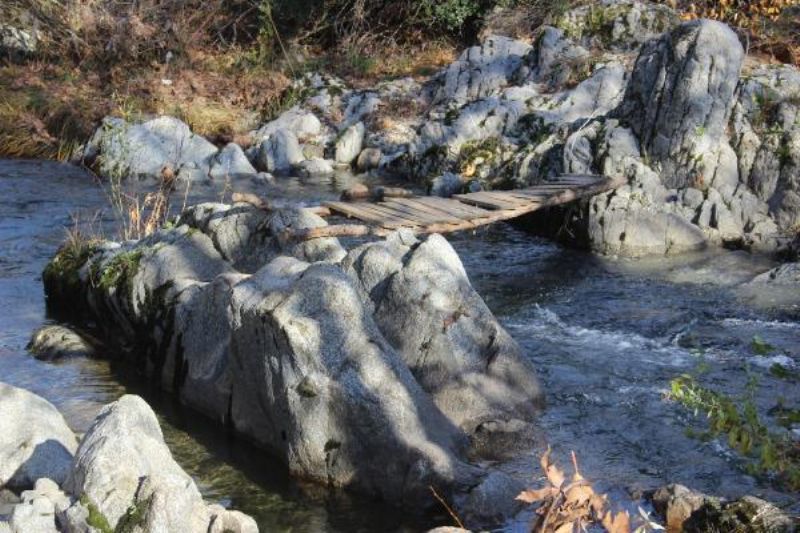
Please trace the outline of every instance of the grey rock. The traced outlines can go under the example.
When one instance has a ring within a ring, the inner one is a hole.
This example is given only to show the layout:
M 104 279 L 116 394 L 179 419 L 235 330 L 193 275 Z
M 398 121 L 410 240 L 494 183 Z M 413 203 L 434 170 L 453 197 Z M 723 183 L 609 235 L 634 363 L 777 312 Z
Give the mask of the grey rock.
M 532 420 L 543 405 L 543 395 L 533 366 L 510 336 L 496 320 L 472 286 L 456 253 L 445 239 L 435 234 L 419 243 L 401 234 L 392 237 L 383 242 L 365 245 L 350 252 L 342 264 L 359 283 L 374 307 L 376 323 L 387 340 L 397 349 L 425 391 L 429 393 L 440 410 L 456 425 L 470 434 L 480 425 L 488 421 L 513 419 Z M 496 398 L 504 398 L 499 405 Z
M 208 509 L 211 514 L 211 523 L 208 528 L 208 533 L 258 533 L 258 526 L 253 518 L 241 512 L 226 509 L 220 505 L 209 505 Z
M 256 166 L 261 170 L 276 174 L 287 173 L 296 165 L 305 159 L 297 138 L 291 130 L 280 129 L 261 142 L 258 148 L 256 162 Z
M 193 481 L 172 458 L 163 438 L 156 416 L 145 402 L 137 396 L 127 395 L 103 408 L 83 439 L 77 452 L 66 486 L 71 493 L 83 495 L 108 521 L 112 528 L 124 523 L 136 531 L 173 531 L 204 532 L 208 530 L 211 519 L 211 514 Z
M 523 58 L 532 48 L 526 43 L 500 36 L 490 36 L 480 45 L 471 47 L 463 52 L 457 61 L 451 64 L 433 80 L 435 87 L 433 98 L 434 103 L 451 102 L 463 102 L 487 96 L 507 85 L 523 62 Z
M 447 172 L 431 180 L 429 191 L 431 195 L 443 197 L 449 197 L 462 191 L 465 181 L 460 175 L 448 172 Z
M 632 50 L 648 40 L 659 36 L 680 23 L 680 18 L 677 12 L 665 5 L 635 0 L 606 0 L 589 6 L 582 6 L 569 10 L 558 19 L 556 24 L 570 36 L 585 46 L 607 48 L 624 51 Z
M 299 175 L 305 177 L 317 177 L 330 176 L 334 174 L 334 167 L 332 161 L 317 157 L 316 157 L 301 162 L 295 167 Z
M 515 516 L 525 505 L 515 498 L 526 488 L 521 482 L 500 471 L 493 471 L 483 479 L 479 485 L 472 489 L 462 502 L 460 502 L 459 508 L 463 509 L 468 523 L 474 520 L 488 520 L 501 523 L 504 517 Z
M 234 178 L 253 177 L 257 172 L 248 159 L 240 146 L 234 143 L 229 143 L 216 154 L 212 159 L 209 174 L 210 178 L 216 180 L 224 180 L 228 178 Z
M 186 168 L 182 175 L 194 179 L 201 179 L 207 177 L 211 160 L 217 152 L 216 146 L 200 136 L 193 134 L 186 124 L 174 117 L 163 116 L 138 124 L 129 123 L 121 119 L 107 117 L 84 149 L 84 158 L 103 175 L 118 178 L 129 177 L 161 177 L 163 169 L 168 168 L 180 175 L 182 169 Z
M 764 273 L 757 276 L 753 279 L 753 283 L 760 284 L 786 285 L 790 286 L 800 284 L 800 263 L 787 263 L 774 268 Z
M 665 519 L 666 525 L 670 530 L 681 531 L 686 520 L 694 513 L 706 504 L 709 497 L 701 493 L 693 491 L 682 485 L 676 484 L 671 484 L 656 490 L 651 499 L 656 512 Z
M 210 505 L 209 510 L 211 514 L 211 520 L 208 533 L 258 533 L 258 526 L 253 518 L 238 511 L 226 509 L 218 505 Z
M 734 132 L 732 143 L 737 155 L 742 179 L 759 199 L 768 204 L 770 214 L 784 232 L 800 224 L 800 125 L 800 70 L 791 66 L 771 67 L 756 67 L 742 79 L 738 89 L 738 99 L 730 122 Z
M 33 489 L 22 492 L 20 499 L 13 507 L 10 514 L 7 531 L 15 533 L 53 533 L 62 529 L 57 527 L 57 514 L 67 509 L 70 505 L 70 498 L 61 491 L 56 483 L 46 478 L 38 479 Z
M 323 126 L 319 119 L 313 112 L 305 110 L 299 106 L 295 106 L 281 114 L 278 118 L 264 125 L 253 134 L 256 141 L 262 141 L 281 131 L 289 131 L 297 138 L 304 142 L 311 139 L 315 139 L 323 133 Z
M 464 436 L 441 413 L 415 381 L 410 371 L 379 331 L 352 280 L 338 266 L 321 264 L 287 270 L 281 263 L 269 265 L 235 288 L 233 304 L 238 311 L 241 324 L 233 337 L 232 348 L 235 389 L 232 407 L 234 427 L 287 460 L 291 472 L 339 486 L 353 486 L 401 504 L 427 505 L 429 483 L 447 492 L 474 482 L 476 471 L 457 458 L 457 451 L 464 443 Z
M 688 186 L 692 177 L 704 171 L 701 156 L 716 152 L 724 139 L 728 120 L 734 103 L 733 97 L 745 53 L 735 33 L 723 23 L 706 20 L 697 20 L 682 24 L 667 34 L 644 45 L 637 59 L 624 100 L 617 112 L 630 126 L 640 140 L 642 149 L 660 168 L 661 180 L 667 188 Z
M 39 478 L 49 478 L 61 485 L 67 476 L 73 455 L 77 447 L 77 440 L 62 416 L 53 405 L 44 399 L 30 392 L 6 384 L 0 383 L 0 469 L 0 486 L 21 489 L 31 488 Z
M 75 331 L 65 326 L 52 324 L 43 326 L 33 332 L 31 339 L 26 347 L 38 360 L 53 360 L 65 357 L 92 356 L 95 351 L 94 346 Z
M 152 381 L 280 457 L 294 474 L 323 483 L 350 488 L 412 508 L 431 506 L 429 484 L 450 501 L 479 485 L 486 471 L 467 462 L 467 448 L 489 450 L 496 443 L 524 442 L 542 400 L 533 367 L 472 288 L 454 251 L 440 236 L 420 242 L 406 232 L 348 255 L 335 239 L 293 243 L 281 238 L 286 228 L 323 226 L 325 221 L 305 210 L 267 210 L 248 205 L 201 204 L 185 211 L 173 229 L 161 230 L 142 241 L 100 246 L 76 272 L 64 273 L 63 283 L 79 278 L 85 307 L 108 337 L 129 346 L 129 357 Z M 195 511 L 192 490 L 178 498 L 170 495 L 182 478 L 177 474 L 162 482 L 157 472 L 173 472 L 151 420 L 135 405 L 106 408 L 83 442 L 67 487 L 73 492 L 83 490 L 113 523 L 134 505 L 149 517 L 175 524 L 176 517 L 206 516 L 210 523 L 240 522 L 235 515 L 214 520 L 212 511 Z M 74 505 L 60 514 L 80 532 L 86 505 Z M 101 467 L 112 456 L 132 457 L 121 473 L 104 473 Z M 99 286 L 90 280 L 89 273 L 111 280 Z M 401 329 L 417 332 L 402 339 Z
M 363 172 L 378 168 L 381 163 L 382 153 L 379 148 L 364 148 L 358 156 L 356 163 L 356 167 L 358 170 Z
M 9 521 L 10 530 L 14 533 L 57 533 L 55 507 L 52 501 L 46 497 L 35 497 L 30 498 L 15 506 Z
M 337 163 L 349 165 L 356 159 L 361 152 L 366 129 L 363 122 L 358 122 L 344 130 L 335 143 L 335 159 Z
M 13 60 L 17 60 L 34 55 L 37 51 L 39 40 L 38 34 L 35 30 L 16 27 L 8 24 L 4 24 L 0 23 L 0 55 L 8 57 Z
M 522 83 L 529 83 L 533 82 L 543 84 L 551 91 L 562 88 L 570 81 L 579 76 L 578 71 L 584 68 L 590 54 L 586 49 L 569 39 L 562 30 L 548 26 L 544 26 L 532 47 L 526 55 L 524 62 L 515 74 L 516 80 Z

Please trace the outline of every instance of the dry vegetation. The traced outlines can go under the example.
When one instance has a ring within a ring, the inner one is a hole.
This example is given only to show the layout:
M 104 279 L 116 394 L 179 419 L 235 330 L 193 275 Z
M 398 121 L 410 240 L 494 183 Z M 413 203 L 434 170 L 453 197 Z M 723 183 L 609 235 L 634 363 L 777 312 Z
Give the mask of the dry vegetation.
M 19 62 L 0 57 L 0 157 L 67 158 L 77 144 L 83 143 L 102 117 L 110 114 L 128 118 L 167 113 L 184 119 L 193 129 L 219 143 L 235 139 L 246 142 L 245 133 L 293 101 L 286 94 L 291 78 L 305 71 L 323 69 L 345 78 L 352 86 L 365 87 L 381 79 L 404 76 L 426 76 L 453 60 L 458 50 L 479 35 L 482 27 L 522 37 L 578 0 L 568 0 L 220 0 L 4 0 L 0 23 L 27 25 L 33 20 L 40 40 L 36 56 Z M 797 63 L 800 40 L 798 9 L 789 9 L 800 0 L 700 0 L 662 0 L 684 11 L 686 18 L 705 16 L 720 19 L 737 26 L 751 43 L 751 50 L 767 53 L 783 61 Z

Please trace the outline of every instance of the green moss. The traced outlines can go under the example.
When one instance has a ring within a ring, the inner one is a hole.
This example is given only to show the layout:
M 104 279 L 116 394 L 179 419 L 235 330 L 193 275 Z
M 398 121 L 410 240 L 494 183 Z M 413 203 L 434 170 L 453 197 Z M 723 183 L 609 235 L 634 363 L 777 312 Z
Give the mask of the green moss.
M 500 142 L 498 138 L 491 138 L 481 141 L 469 141 L 463 144 L 460 150 L 459 157 L 459 164 L 460 172 L 470 175 L 474 173 L 474 167 L 478 165 L 491 164 L 497 156 L 501 147 Z M 468 173 L 468 169 L 473 170 Z
M 567 36 L 573 39 L 579 40 L 584 37 L 595 36 L 599 37 L 604 44 L 609 44 L 612 40 L 612 33 L 615 21 L 620 18 L 626 16 L 630 10 L 631 5 L 621 5 L 599 6 L 593 5 L 588 8 L 586 15 L 582 20 L 575 20 L 568 15 L 560 17 L 556 22 L 556 27 L 562 29 Z
M 453 124 L 460 114 L 460 108 L 456 107 L 449 107 L 445 113 L 445 116 L 443 120 L 444 125 L 449 126 Z
M 80 294 L 81 290 L 80 270 L 97 250 L 97 241 L 91 240 L 71 240 L 62 246 L 51 261 L 47 264 L 43 272 L 42 277 L 46 293 L 50 296 L 54 296 L 58 299 L 68 299 Z
M 152 501 L 153 496 L 150 496 L 148 499 L 137 502 L 130 506 L 119 520 L 114 530 L 114 533 L 129 533 L 144 525 L 145 525 L 146 513 Z
M 113 257 L 102 269 L 97 285 L 101 289 L 108 291 L 114 288 L 119 289 L 122 284 L 126 285 L 130 295 L 132 292 L 132 280 L 138 270 L 143 253 L 142 249 L 138 249 L 133 251 L 120 253 Z
M 545 124 L 544 119 L 539 115 L 535 113 L 531 113 L 522 116 L 518 121 L 516 127 L 518 134 L 527 138 L 531 146 L 536 146 L 545 140 L 551 134 L 551 128 Z
M 111 526 L 105 516 L 89 498 L 87 494 L 83 494 L 78 501 L 88 510 L 88 516 L 86 521 L 88 525 L 98 530 L 102 533 L 115 533 L 115 530 Z

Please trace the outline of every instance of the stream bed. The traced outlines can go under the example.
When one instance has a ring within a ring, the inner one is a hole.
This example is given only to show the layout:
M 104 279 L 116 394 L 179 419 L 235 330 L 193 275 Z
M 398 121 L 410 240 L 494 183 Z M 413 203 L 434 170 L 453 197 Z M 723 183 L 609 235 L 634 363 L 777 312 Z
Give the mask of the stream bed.
M 614 260 L 563 248 L 502 223 L 480 231 L 449 236 L 478 292 L 535 363 L 547 395 L 548 408 L 538 422 L 544 439 L 553 447 L 557 462 L 566 466 L 570 451 L 576 452 L 583 474 L 614 499 L 630 500 L 630 494 L 675 481 L 715 495 L 735 497 L 747 494 L 760 496 L 798 515 L 798 495 L 772 488 L 768 480 L 748 476 L 740 458 L 719 439 L 701 440 L 689 434 L 689 428 L 702 429 L 705 421 L 665 398 L 671 379 L 685 373 L 701 373 L 701 384 L 735 397 L 744 394 L 749 382 L 762 417 L 779 402 L 790 408 L 800 408 L 800 382 L 770 373 L 773 365 L 800 372 L 800 292 L 747 286 L 746 281 L 775 265 L 770 260 L 743 252 L 717 251 L 665 259 L 633 261 Z M 195 478 L 205 497 L 255 516 L 263 532 L 422 531 L 447 519 L 409 516 L 387 506 L 289 479 L 285 468 L 249 445 L 241 442 L 107 360 L 78 358 L 51 363 L 36 360 L 25 350 L 32 331 L 48 321 L 40 276 L 76 216 L 100 235 L 114 236 L 114 221 L 107 197 L 93 176 L 76 167 L 50 162 L 0 160 L 0 380 L 31 390 L 56 404 L 76 432 L 83 433 L 101 406 L 128 392 L 144 395 L 159 415 L 169 445 L 178 463 Z M 247 188 L 279 204 L 314 204 L 323 199 L 333 199 L 353 183 L 350 177 L 317 180 L 278 178 L 273 182 L 247 183 Z M 187 201 L 220 200 L 230 189 L 222 184 L 192 186 Z M 519 457 L 513 465 L 534 484 L 543 442 L 527 456 Z M 766 355 L 758 355 L 752 346 L 755 337 L 775 348 Z M 504 531 L 526 531 L 525 522 L 506 524 Z

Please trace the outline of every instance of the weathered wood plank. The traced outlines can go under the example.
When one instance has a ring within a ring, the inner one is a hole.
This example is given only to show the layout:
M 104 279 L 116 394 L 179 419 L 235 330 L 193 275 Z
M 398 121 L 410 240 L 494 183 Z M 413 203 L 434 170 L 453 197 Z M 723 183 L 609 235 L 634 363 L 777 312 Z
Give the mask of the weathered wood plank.
M 405 221 L 405 225 L 414 226 L 422 225 L 425 223 L 417 217 L 401 211 L 383 202 L 380 203 L 370 204 L 369 208 L 378 213 L 382 214 L 387 220 L 396 221 Z
M 517 203 L 504 200 L 482 191 L 480 192 L 454 195 L 453 198 L 462 202 L 496 210 L 511 209 L 517 207 Z
M 282 238 L 290 238 L 303 240 L 327 236 L 362 235 L 382 236 L 399 227 L 408 227 L 416 233 L 444 233 L 472 229 L 496 222 L 512 219 L 544 207 L 557 205 L 604 192 L 625 184 L 627 180 L 606 178 L 598 179 L 580 176 L 565 176 L 564 181 L 574 182 L 569 186 L 552 182 L 534 187 L 509 191 L 484 191 L 455 196 L 451 199 L 431 197 L 391 199 L 378 204 L 354 204 L 342 202 L 326 202 L 323 207 L 358 219 L 373 225 L 357 225 L 351 224 L 294 230 L 287 230 Z M 490 208 L 475 207 L 476 205 Z
M 360 219 L 360 220 L 392 229 L 403 226 L 405 222 L 398 220 L 388 220 L 382 213 L 376 212 L 370 208 L 370 204 L 362 203 L 357 204 L 342 202 L 325 202 L 324 205 L 334 211 L 350 217 Z
M 458 217 L 467 219 L 472 218 L 479 218 L 489 216 L 493 211 L 462 203 L 456 200 L 448 199 L 437 197 L 421 197 L 413 199 L 414 201 L 451 214 Z
M 427 198 L 417 198 L 410 200 L 412 207 L 427 211 L 437 216 L 443 216 L 455 218 L 461 220 L 478 217 L 491 211 L 484 210 L 463 204 L 460 201 L 441 198 Z
M 412 214 L 425 223 L 456 223 L 461 222 L 463 218 L 454 216 L 418 203 L 403 201 L 402 202 L 397 199 L 393 199 L 383 202 L 396 209 Z

